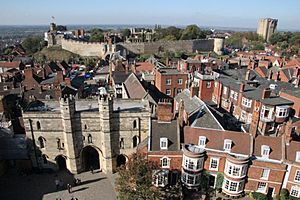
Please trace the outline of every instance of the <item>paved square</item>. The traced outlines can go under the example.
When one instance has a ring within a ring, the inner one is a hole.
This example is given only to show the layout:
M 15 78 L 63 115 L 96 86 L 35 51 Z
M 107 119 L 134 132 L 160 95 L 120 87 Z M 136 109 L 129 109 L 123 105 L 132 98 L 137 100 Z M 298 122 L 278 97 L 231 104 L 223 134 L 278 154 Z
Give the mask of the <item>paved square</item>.
M 61 200 L 71 200 L 72 197 L 75 197 L 79 200 L 113 200 L 117 199 L 115 190 L 111 182 L 111 178 L 105 174 L 101 172 L 96 173 L 92 174 L 89 172 L 82 173 L 74 176 L 81 179 L 81 184 L 72 188 L 73 193 L 69 194 L 65 186 L 69 183 L 73 185 L 73 181 L 74 175 L 70 174 L 65 171 L 54 173 L 50 173 L 34 174 L 26 176 L 22 176 L 14 174 L 9 173 L 0 178 L 0 199 L 7 200 L 55 200 L 61 198 Z M 63 181 L 63 188 L 56 192 L 55 180 L 57 178 Z

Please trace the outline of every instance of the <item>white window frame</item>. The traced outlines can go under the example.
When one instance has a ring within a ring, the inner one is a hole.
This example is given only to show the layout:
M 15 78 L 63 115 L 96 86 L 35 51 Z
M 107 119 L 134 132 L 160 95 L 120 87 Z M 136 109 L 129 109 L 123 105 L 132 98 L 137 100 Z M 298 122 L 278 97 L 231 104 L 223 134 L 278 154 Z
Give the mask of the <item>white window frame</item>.
M 166 89 L 166 95 L 170 96 L 171 94 L 171 89 Z
M 206 85 L 206 88 L 211 88 L 211 81 L 208 81 Z
M 171 85 L 172 81 L 172 79 L 166 79 L 166 85 Z
M 223 94 L 226 95 L 227 94 L 228 88 L 224 86 L 223 89 Z
M 195 171 L 202 170 L 203 168 L 203 158 L 190 158 L 184 155 L 183 157 L 182 166 L 186 169 Z
M 253 114 L 249 113 L 247 119 L 247 124 L 251 124 L 252 120 L 252 115 Z
M 210 159 L 209 170 L 216 171 L 218 171 L 219 165 L 219 158 L 211 157 Z M 216 164 L 216 167 L 212 167 L 213 162 L 217 163 Z
M 168 138 L 164 137 L 160 138 L 160 149 L 168 149 Z
M 170 168 L 170 161 L 171 159 L 165 156 L 160 159 L 160 163 L 162 168 Z
M 247 164 L 241 165 L 237 165 L 230 162 L 231 161 L 226 160 L 225 167 L 225 171 L 224 169 L 225 174 L 230 175 L 228 176 L 236 177 L 240 178 L 246 176 L 247 172 L 248 165 Z
M 183 80 L 184 79 L 180 78 L 178 80 L 178 85 L 182 85 L 183 84 Z
M 230 180 L 225 177 L 224 176 L 223 186 L 222 184 L 222 189 L 224 189 L 226 191 L 231 192 L 238 193 L 242 191 L 243 191 L 244 182 L 243 180 L 239 181 L 234 181 Z
M 295 173 L 294 181 L 296 182 L 300 182 L 300 170 L 297 170 Z
M 224 151 L 229 152 L 231 151 L 232 144 L 232 140 L 228 139 L 225 139 L 224 142 L 224 146 L 223 147 Z
M 296 162 L 300 162 L 300 151 L 298 151 L 296 152 L 296 156 L 295 160 Z
M 230 97 L 233 98 L 234 98 L 234 95 L 235 93 L 232 89 L 230 92 Z
M 208 139 L 204 136 L 199 136 L 198 146 L 202 147 L 200 148 L 205 148 L 206 144 L 206 139 Z
M 300 188 L 297 186 L 292 186 L 291 189 L 290 194 L 291 196 L 299 198 L 300 194 Z
M 242 104 L 244 107 L 251 108 L 252 102 L 252 100 L 250 99 L 248 99 L 244 97 L 242 97 Z
M 268 180 L 269 175 L 270 171 L 270 169 L 266 168 L 265 167 L 262 171 L 260 179 L 267 180 Z
M 3 88 L 4 91 L 8 90 L 8 86 L 6 85 L 4 85 Z
M 287 106 L 280 106 L 276 107 L 276 117 L 287 117 L 289 112 L 288 111 L 289 107 Z
M 267 185 L 267 183 L 265 182 L 259 182 L 257 188 L 257 192 L 264 193 L 266 193 Z M 261 187 L 262 186 L 264 187 Z
M 246 111 L 242 110 L 241 113 L 240 119 L 244 121 L 245 121 L 246 117 Z
M 270 147 L 267 145 L 262 145 L 261 148 L 261 156 L 264 158 L 269 158 L 270 151 Z
M 234 95 L 234 100 L 237 100 L 238 98 L 238 93 L 236 91 Z

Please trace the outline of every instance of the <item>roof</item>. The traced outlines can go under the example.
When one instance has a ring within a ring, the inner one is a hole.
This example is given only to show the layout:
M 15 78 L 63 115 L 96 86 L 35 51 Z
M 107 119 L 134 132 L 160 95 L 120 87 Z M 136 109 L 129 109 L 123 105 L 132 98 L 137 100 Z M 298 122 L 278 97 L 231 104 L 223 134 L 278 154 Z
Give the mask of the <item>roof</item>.
M 140 73 L 146 71 L 153 71 L 153 70 L 155 67 L 152 63 L 148 62 L 137 62 L 135 66 L 136 73 Z
M 113 74 L 113 79 L 115 84 L 121 84 L 127 79 L 130 74 L 131 73 L 124 72 L 126 71 L 114 71 Z
M 0 67 L 3 68 L 16 68 L 20 67 L 21 61 L 14 61 L 10 62 L 2 61 L 0 63 Z
M 269 158 L 271 159 L 282 160 L 282 137 L 276 137 L 264 136 L 260 135 L 258 136 L 257 136 L 254 142 L 254 155 L 260 157 L 261 157 L 261 149 L 262 145 L 266 145 L 270 147 L 270 151 Z
M 296 159 L 296 152 L 300 152 L 300 142 L 298 141 L 291 141 L 289 145 L 286 145 L 286 159 L 290 161 L 295 161 Z
M 190 96 L 190 91 L 187 89 L 185 89 L 175 97 L 175 99 L 178 104 L 182 101 L 183 101 L 184 109 L 189 115 L 189 123 L 190 123 L 192 127 L 200 127 L 212 129 L 223 130 L 223 128 L 218 121 L 213 115 L 204 102 L 194 95 L 192 99 Z
M 141 99 L 145 97 L 146 93 L 147 93 L 142 85 L 134 73 L 131 73 L 127 79 L 125 80 L 124 85 L 129 98 L 134 98 Z
M 151 123 L 151 145 L 150 147 L 151 151 L 161 151 L 160 148 L 160 138 L 164 138 L 162 137 L 168 138 L 168 147 L 167 151 L 176 151 L 180 150 L 179 137 L 179 128 L 177 120 L 174 120 L 169 123 L 163 122 L 159 122 L 156 120 L 152 120 Z
M 181 71 L 176 68 L 169 68 L 165 67 L 163 68 L 159 68 L 158 71 L 163 75 L 172 75 L 183 74 L 187 74 Z
M 206 138 L 206 144 L 205 148 L 208 149 L 212 149 L 222 151 L 224 150 L 224 140 L 229 138 L 232 142 L 231 154 L 232 153 L 247 155 L 251 155 L 251 138 L 250 134 L 246 133 L 236 132 L 230 131 L 214 130 L 210 130 L 202 128 L 198 128 L 186 126 L 184 129 L 184 143 L 189 144 L 198 144 L 199 136 L 205 136 Z

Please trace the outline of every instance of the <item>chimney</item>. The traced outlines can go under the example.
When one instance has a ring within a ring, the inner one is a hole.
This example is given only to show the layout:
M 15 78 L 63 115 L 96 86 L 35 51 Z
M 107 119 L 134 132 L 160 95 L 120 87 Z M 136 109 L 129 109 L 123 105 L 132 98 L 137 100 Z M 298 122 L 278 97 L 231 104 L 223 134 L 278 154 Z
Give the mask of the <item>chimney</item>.
M 157 115 L 158 121 L 165 122 L 171 122 L 173 118 L 172 105 L 172 103 L 166 99 L 162 100 L 164 101 L 158 103 L 157 110 Z
M 273 79 L 272 78 L 273 72 L 269 70 L 268 79 L 269 80 Z
M 26 80 L 27 79 L 33 79 L 33 69 L 32 68 L 28 68 L 24 70 Z
M 286 122 L 284 122 L 281 128 L 281 135 L 282 133 L 284 137 L 285 135 L 285 141 L 288 146 L 292 140 L 292 120 L 290 117 L 289 120 Z
M 166 57 L 166 66 L 169 66 L 170 62 L 170 61 L 169 57 Z
M 191 86 L 190 91 L 190 97 L 193 98 L 193 96 L 197 96 L 198 98 L 199 91 L 199 87 L 197 86 Z
M 268 88 L 267 88 L 263 90 L 262 93 L 262 99 L 269 98 L 271 95 L 271 90 Z
M 298 77 L 299 74 L 300 76 L 299 71 L 300 71 L 299 67 L 295 67 L 297 68 L 294 68 L 294 72 L 293 77 Z
M 248 81 L 249 81 L 250 75 L 250 70 L 248 69 L 246 73 L 245 80 Z
M 244 82 L 242 82 L 241 81 L 240 88 L 239 92 L 242 93 L 244 92 L 245 86 Z

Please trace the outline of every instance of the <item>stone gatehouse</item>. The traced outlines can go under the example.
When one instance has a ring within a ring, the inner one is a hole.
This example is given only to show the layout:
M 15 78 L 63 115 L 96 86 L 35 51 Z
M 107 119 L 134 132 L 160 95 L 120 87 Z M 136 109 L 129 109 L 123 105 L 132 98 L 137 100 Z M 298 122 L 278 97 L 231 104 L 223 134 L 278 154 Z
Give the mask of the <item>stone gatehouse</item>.
M 37 101 L 30 103 L 23 113 L 23 119 L 27 137 L 31 144 L 31 156 L 33 165 L 39 168 L 50 168 L 55 169 L 62 168 L 66 168 L 73 173 L 77 173 L 88 170 L 92 167 L 94 169 L 100 169 L 107 173 L 111 173 L 115 171 L 117 167 L 125 163 L 128 156 L 134 152 L 139 142 L 147 138 L 149 130 L 150 119 L 149 106 L 148 101 L 138 100 L 112 99 L 114 98 L 102 94 L 97 100 L 76 100 L 72 97 L 65 97 L 60 99 L 60 101 Z

